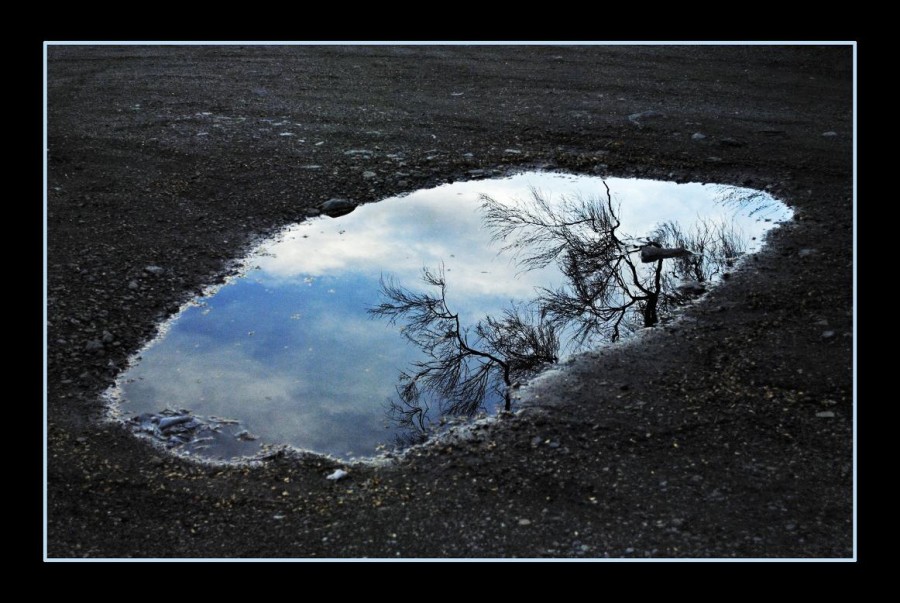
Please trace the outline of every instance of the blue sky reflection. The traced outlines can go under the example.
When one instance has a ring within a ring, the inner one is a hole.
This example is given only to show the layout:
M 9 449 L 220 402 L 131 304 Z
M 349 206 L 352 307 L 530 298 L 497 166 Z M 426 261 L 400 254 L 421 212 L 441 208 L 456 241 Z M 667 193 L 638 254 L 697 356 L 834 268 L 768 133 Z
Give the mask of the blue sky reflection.
M 166 334 L 143 351 L 141 360 L 122 377 L 123 409 L 129 413 L 157 412 L 167 407 L 189 409 L 197 415 L 235 418 L 261 442 L 282 443 L 343 457 L 372 455 L 379 444 L 392 445 L 395 433 L 385 418 L 385 400 L 394 394 L 398 372 L 415 360 L 420 352 L 399 335 L 399 327 L 369 317 L 365 311 L 379 302 L 379 276 L 388 274 L 407 287 L 417 289 L 423 266 L 445 265 L 449 302 L 467 323 L 501 311 L 510 301 L 521 302 L 534 297 L 534 288 L 558 285 L 562 279 L 555 266 L 521 274 L 509 255 L 500 254 L 481 222 L 479 195 L 485 193 L 504 201 L 527 197 L 529 185 L 551 193 L 554 200 L 563 195 L 597 195 L 604 191 L 599 178 L 545 173 L 530 173 L 504 179 L 455 183 L 364 206 L 341 218 L 319 217 L 291 227 L 279 239 L 264 243 L 246 264 L 254 268 L 173 320 Z M 661 221 L 676 220 L 686 225 L 698 218 L 729 219 L 735 216 L 735 204 L 716 203 L 739 189 L 714 185 L 681 184 L 637 180 L 607 179 L 615 201 L 621 203 L 622 231 L 640 237 Z M 769 204 L 766 215 L 739 218 L 737 225 L 749 240 L 791 213 L 765 194 L 759 199 Z

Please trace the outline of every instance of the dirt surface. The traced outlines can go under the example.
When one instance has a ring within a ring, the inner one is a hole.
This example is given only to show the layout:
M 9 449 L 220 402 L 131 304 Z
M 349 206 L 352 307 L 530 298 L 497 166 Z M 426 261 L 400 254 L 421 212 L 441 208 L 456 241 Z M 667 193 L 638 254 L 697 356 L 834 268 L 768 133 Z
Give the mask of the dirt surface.
M 47 554 L 51 557 L 847 557 L 852 555 L 852 48 L 841 47 L 49 47 Z M 656 329 L 640 342 L 588 354 L 521 391 L 526 411 L 478 430 L 472 440 L 427 446 L 385 467 L 347 466 L 314 456 L 282 455 L 254 467 L 213 467 L 170 457 L 103 418 L 102 394 L 135 351 L 155 334 L 156 325 L 204 286 L 219 281 L 252 239 L 304 218 L 306 209 L 334 196 L 365 202 L 453 180 L 535 166 L 587 173 L 740 184 L 769 190 L 795 208 L 796 220 L 774 232 L 768 248 L 673 326 Z M 334 483 L 324 477 L 340 465 L 350 477 Z M 294 137 L 279 136 L 281 121 L 288 121 Z

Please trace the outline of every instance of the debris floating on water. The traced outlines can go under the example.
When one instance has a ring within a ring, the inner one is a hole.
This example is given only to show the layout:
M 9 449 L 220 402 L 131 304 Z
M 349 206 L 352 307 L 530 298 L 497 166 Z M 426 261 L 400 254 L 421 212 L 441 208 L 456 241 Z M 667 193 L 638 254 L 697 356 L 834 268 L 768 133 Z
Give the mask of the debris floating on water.
M 693 255 L 691 252 L 683 248 L 664 248 L 651 245 L 647 245 L 640 248 L 641 254 L 641 262 L 647 263 L 663 259 L 682 257 Z

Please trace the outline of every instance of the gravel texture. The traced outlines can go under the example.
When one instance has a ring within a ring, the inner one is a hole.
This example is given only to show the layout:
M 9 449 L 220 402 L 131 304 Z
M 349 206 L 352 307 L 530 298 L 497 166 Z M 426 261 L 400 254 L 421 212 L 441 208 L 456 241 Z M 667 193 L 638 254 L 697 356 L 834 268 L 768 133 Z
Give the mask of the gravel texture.
M 47 554 L 51 557 L 658 557 L 847 557 L 852 555 L 852 218 L 852 48 L 815 47 L 52 47 L 48 50 L 48 492 Z M 472 429 L 472 435 L 425 446 L 386 466 L 347 465 L 311 455 L 280 454 L 254 467 L 202 465 L 167 455 L 105 419 L 101 394 L 164 318 L 207 285 L 221 280 L 253 240 L 306 217 L 309 210 L 334 197 L 366 202 L 436 184 L 535 167 L 597 174 L 736 184 L 766 189 L 793 206 L 797 219 L 775 231 L 765 249 L 677 322 L 630 343 L 587 354 L 519 391 L 524 411 Z

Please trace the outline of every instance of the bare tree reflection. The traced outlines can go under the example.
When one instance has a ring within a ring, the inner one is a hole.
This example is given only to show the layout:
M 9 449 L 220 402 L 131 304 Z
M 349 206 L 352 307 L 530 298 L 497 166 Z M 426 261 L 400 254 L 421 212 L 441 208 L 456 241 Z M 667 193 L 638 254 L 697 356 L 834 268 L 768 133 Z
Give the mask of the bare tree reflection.
M 664 222 L 642 238 L 621 232 L 621 221 L 608 186 L 604 181 L 605 194 L 594 198 L 564 197 L 552 203 L 548 196 L 533 188 L 529 199 L 506 205 L 487 195 L 481 196 L 485 222 L 504 249 L 513 253 L 523 271 L 542 268 L 554 262 L 565 277 L 562 286 L 537 289 L 537 297 L 529 303 L 507 309 L 500 318 L 487 316 L 468 329 L 448 305 L 445 271 L 423 270 L 423 282 L 437 290 L 434 294 L 413 292 L 390 280 L 382 280 L 382 294 L 388 300 L 368 312 L 403 324 L 402 333 L 425 353 L 425 360 L 415 363 L 411 371 L 401 373 L 397 399 L 391 399 L 389 413 L 394 421 L 421 437 L 430 429 L 429 409 L 436 406 L 441 417 L 448 415 L 474 416 L 489 396 L 504 400 L 504 408 L 510 409 L 510 385 L 526 377 L 547 363 L 556 363 L 562 336 L 573 351 L 588 345 L 617 341 L 625 334 L 657 324 L 662 314 L 695 297 L 715 278 L 721 275 L 746 248 L 742 237 L 730 224 L 701 220 L 688 232 L 675 222 Z M 737 203 L 737 197 L 723 198 L 723 203 Z
M 531 189 L 531 198 L 515 205 L 504 204 L 485 194 L 481 197 L 488 227 L 492 230 L 495 239 L 504 243 L 504 248 L 514 253 L 526 270 L 540 268 L 555 261 L 566 279 L 565 284 L 556 289 L 541 289 L 537 301 L 543 319 L 556 328 L 574 327 L 574 341 L 581 345 L 597 335 L 615 343 L 623 332 L 631 332 L 640 325 L 651 326 L 658 322 L 658 308 L 662 285 L 663 259 L 690 255 L 684 248 L 666 250 L 656 241 L 637 239 L 620 232 L 621 224 L 608 187 L 605 182 L 606 198 L 563 197 L 559 203 L 551 204 L 549 198 L 536 189 Z M 642 264 L 651 264 L 650 270 Z
M 645 237 L 634 237 L 620 231 L 621 223 L 608 186 L 604 181 L 605 195 L 593 198 L 565 197 L 553 204 L 543 192 L 532 189 L 530 198 L 515 204 L 503 204 L 489 196 L 481 195 L 487 226 L 493 231 L 494 239 L 504 244 L 504 249 L 514 253 L 525 270 L 537 269 L 555 261 L 566 281 L 556 289 L 541 288 L 535 301 L 540 310 L 541 319 L 554 326 L 557 331 L 571 333 L 575 348 L 600 341 L 618 341 L 622 335 L 659 323 L 660 312 L 669 310 L 700 292 L 742 253 L 747 245 L 731 224 L 700 220 L 690 231 L 684 231 L 676 221 L 663 223 Z M 738 198 L 731 196 L 722 203 L 736 203 Z M 669 259 L 667 271 L 663 265 Z
M 669 311 L 707 289 L 711 282 L 725 274 L 746 250 L 746 243 L 744 238 L 732 223 L 711 221 L 701 219 L 686 233 L 677 222 L 666 222 L 660 225 L 651 233 L 650 238 L 663 246 L 690 249 L 692 254 L 674 258 L 669 269 L 663 273 L 661 302 L 664 311 Z
M 747 216 L 766 221 L 776 220 L 784 217 L 784 205 L 771 195 L 761 190 L 722 185 L 714 185 L 713 189 L 715 193 L 715 202 L 720 205 L 738 210 L 745 211 Z
M 423 282 L 437 289 L 437 294 L 412 292 L 391 280 L 381 279 L 382 294 L 388 300 L 369 310 L 369 314 L 387 318 L 392 324 L 403 320 L 402 334 L 423 351 L 425 359 L 414 363 L 412 370 L 401 372 L 397 389 L 398 399 L 390 400 L 389 416 L 401 426 L 423 434 L 429 429 L 427 413 L 433 404 L 438 406 L 440 416 L 472 416 L 481 408 L 488 395 L 494 395 L 504 400 L 504 408 L 509 411 L 511 404 L 509 389 L 513 382 L 534 371 L 543 364 L 557 362 L 559 340 L 552 324 L 534 321 L 530 312 L 524 306 L 508 308 L 500 319 L 488 316 L 471 327 L 462 326 L 458 313 L 453 312 L 448 305 L 446 281 L 443 266 L 436 272 L 423 268 Z

